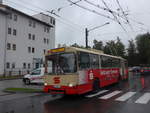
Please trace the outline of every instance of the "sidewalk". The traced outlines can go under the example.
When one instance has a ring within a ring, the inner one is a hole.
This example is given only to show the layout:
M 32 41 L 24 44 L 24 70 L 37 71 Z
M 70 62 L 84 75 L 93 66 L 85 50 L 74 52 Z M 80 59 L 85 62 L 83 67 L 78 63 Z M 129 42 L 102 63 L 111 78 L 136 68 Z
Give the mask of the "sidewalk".
M 20 79 L 24 76 L 10 76 L 12 77 L 9 76 L 7 77 L 0 77 L 0 81 L 7 80 L 12 80 L 16 79 Z
M 22 79 L 13 79 L 9 80 L 6 80 L 0 81 L 0 96 L 6 95 L 10 95 L 15 93 L 11 93 L 3 92 L 4 89 L 9 88 L 28 88 L 39 89 L 43 89 L 43 85 L 24 85 L 24 82 L 23 84 Z
M 14 94 L 12 93 L 8 93 L 1 91 L 0 92 L 0 96 L 4 96 Z

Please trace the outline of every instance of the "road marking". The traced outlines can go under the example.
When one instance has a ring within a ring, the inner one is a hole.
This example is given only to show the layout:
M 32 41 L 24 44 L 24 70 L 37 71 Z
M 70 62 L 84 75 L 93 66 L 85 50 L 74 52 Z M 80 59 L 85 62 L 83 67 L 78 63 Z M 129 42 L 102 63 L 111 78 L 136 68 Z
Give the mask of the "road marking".
M 108 99 L 122 92 L 123 91 L 113 91 L 112 93 L 105 95 L 99 98 L 100 99 Z
M 86 97 L 90 98 L 104 93 L 110 90 L 104 90 L 97 92 L 97 93 L 85 96 Z
M 140 98 L 135 101 L 135 103 L 146 104 L 149 102 L 150 98 L 150 93 L 145 93 L 145 94 L 140 97 Z
M 119 101 L 125 101 L 134 95 L 136 92 L 128 92 L 126 93 L 120 97 L 114 100 Z

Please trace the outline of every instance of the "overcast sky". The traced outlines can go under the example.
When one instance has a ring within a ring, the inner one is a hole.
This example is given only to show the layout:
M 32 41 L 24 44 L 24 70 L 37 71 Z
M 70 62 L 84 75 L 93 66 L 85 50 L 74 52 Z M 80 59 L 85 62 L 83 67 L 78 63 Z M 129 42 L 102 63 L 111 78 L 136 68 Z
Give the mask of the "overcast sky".
M 107 22 L 110 22 L 110 24 L 99 28 L 89 32 L 89 45 L 91 46 L 93 45 L 93 41 L 94 39 L 101 40 L 105 42 L 109 40 L 115 40 L 118 35 L 123 42 L 126 46 L 128 44 L 128 40 L 133 39 L 134 39 L 137 34 L 148 32 L 150 27 L 150 10 L 149 3 L 150 5 L 150 0 L 119 0 L 121 6 L 125 12 L 125 13 L 129 15 L 127 17 L 131 25 L 127 24 L 126 23 L 124 19 L 118 18 L 121 23 L 123 27 L 123 28 L 115 21 L 112 20 L 101 16 L 99 15 L 80 8 L 80 7 L 73 5 L 69 6 L 70 3 L 66 0 L 29 0 L 31 1 L 25 0 L 4 0 L 4 3 L 9 5 L 26 13 L 32 15 L 40 12 L 44 12 L 44 10 L 48 10 L 50 11 L 54 9 L 55 11 L 61 18 L 56 17 L 56 46 L 59 44 L 57 43 L 70 45 L 74 43 L 79 43 L 77 44 L 85 46 L 85 30 L 86 26 L 89 29 L 102 25 Z M 114 17 L 108 12 L 95 7 L 91 5 L 90 5 L 83 0 L 82 1 L 78 3 L 78 4 L 88 8 L 89 9 L 94 10 L 99 13 L 106 15 L 112 18 Z M 121 11 L 116 9 L 119 9 L 119 7 L 116 1 L 117 0 L 104 0 L 106 2 L 110 9 L 122 15 Z M 100 6 L 105 7 L 105 6 L 102 1 L 102 0 L 87 0 L 89 1 Z M 63 8 L 58 12 L 57 10 L 58 8 Z M 143 25 L 138 23 L 140 22 L 144 24 Z M 74 2 L 79 0 L 72 0 Z M 125 30 L 122 29 L 125 28 Z

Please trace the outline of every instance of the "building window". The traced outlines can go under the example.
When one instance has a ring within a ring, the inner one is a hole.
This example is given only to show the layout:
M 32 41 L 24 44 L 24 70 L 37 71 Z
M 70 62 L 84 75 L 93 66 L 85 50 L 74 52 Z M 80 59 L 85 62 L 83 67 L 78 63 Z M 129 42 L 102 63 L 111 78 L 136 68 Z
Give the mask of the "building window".
M 29 25 L 31 28 L 32 24 L 32 21 L 30 19 L 29 21 Z
M 14 15 L 14 21 L 17 21 L 18 20 L 18 16 L 16 15 Z
M 46 50 L 44 49 L 43 51 L 45 55 L 46 51 Z
M 16 49 L 16 44 L 13 44 L 12 47 L 15 52 Z
M 53 23 L 53 19 L 51 17 L 50 21 L 51 25 Z
M 28 47 L 28 53 L 31 53 L 31 47 Z
M 11 12 L 8 16 L 9 19 L 12 19 L 12 14 Z
M 48 27 L 44 26 L 44 32 L 46 32 L 47 28 Z
M 37 27 L 36 26 L 36 22 L 33 22 L 33 28 Z
M 17 34 L 17 30 L 15 29 L 13 29 L 13 35 L 16 36 Z
M 26 63 L 23 63 L 23 68 L 26 69 Z
M 15 63 L 12 63 L 12 69 L 16 68 L 15 67 Z
M 47 39 L 47 44 L 49 44 L 49 39 Z
M 53 20 L 53 25 L 55 25 L 55 20 Z
M 28 39 L 31 40 L 31 34 L 29 32 L 28 37 Z
M 28 69 L 32 68 L 31 67 L 30 63 L 28 63 Z
M 44 41 L 45 44 L 46 42 L 46 38 L 45 37 L 43 41 Z
M 32 48 L 32 53 L 35 53 L 35 48 Z
M 11 34 L 11 28 L 8 28 L 8 34 Z
M 10 67 L 10 63 L 8 61 L 6 64 L 6 68 L 9 69 Z
M 32 35 L 32 40 L 35 40 L 35 35 Z
M 11 44 L 9 43 L 7 43 L 7 50 L 11 50 Z
M 47 27 L 47 33 L 51 32 L 50 31 L 50 28 Z

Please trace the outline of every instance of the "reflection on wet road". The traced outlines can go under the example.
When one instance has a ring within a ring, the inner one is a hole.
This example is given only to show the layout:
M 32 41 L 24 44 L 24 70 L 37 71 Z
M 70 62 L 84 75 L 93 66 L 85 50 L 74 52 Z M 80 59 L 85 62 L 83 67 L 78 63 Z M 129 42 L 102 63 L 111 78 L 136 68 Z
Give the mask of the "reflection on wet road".
M 22 98 L 19 98 L 17 99 L 4 101 L 0 100 L 0 113 L 43 113 L 44 109 L 44 105 L 43 107 L 44 103 L 48 100 L 51 100 L 52 102 L 52 100 L 60 98 L 60 96 L 55 97 L 49 96 L 51 95 L 41 94 L 37 94 L 33 95 L 29 94 L 22 94 L 22 96 L 21 94 Z M 17 96 L 16 94 L 12 94 L 11 96 Z M 20 96 L 19 94 L 18 96 Z
M 149 107 L 150 105 L 150 75 L 141 76 L 140 74 L 136 73 L 130 73 L 129 80 L 127 81 L 121 81 L 120 83 L 112 85 L 113 86 L 106 87 L 100 90 L 99 92 L 95 93 L 89 93 L 84 95 L 78 96 L 65 96 L 63 97 L 59 96 L 53 97 L 50 95 L 43 94 L 39 95 L 26 97 L 18 99 L 4 101 L 0 101 L 0 113 L 127 113 L 149 113 L 150 109 Z

